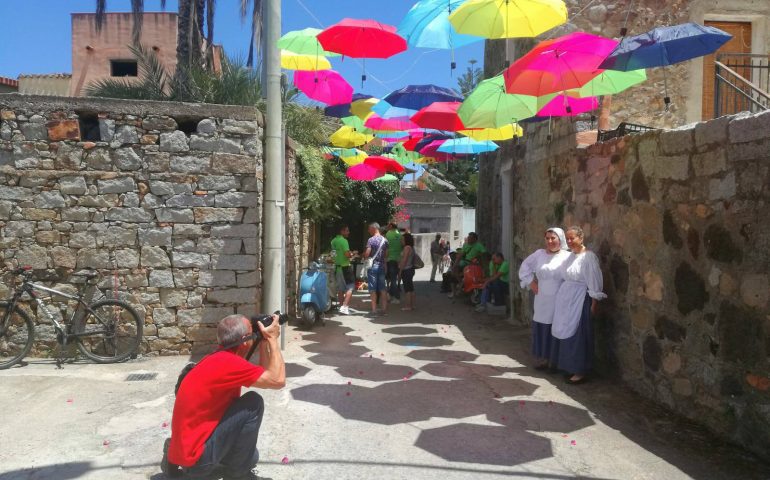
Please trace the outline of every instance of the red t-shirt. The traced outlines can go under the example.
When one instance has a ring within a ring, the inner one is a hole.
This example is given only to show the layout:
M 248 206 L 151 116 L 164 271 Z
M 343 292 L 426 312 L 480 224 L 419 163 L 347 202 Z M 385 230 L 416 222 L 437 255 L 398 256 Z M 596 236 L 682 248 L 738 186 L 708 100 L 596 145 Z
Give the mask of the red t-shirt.
M 248 387 L 254 384 L 264 371 L 263 367 L 252 364 L 236 354 L 226 351 L 221 351 L 208 356 L 192 369 L 184 379 L 177 394 L 172 417 L 172 437 L 168 454 L 169 461 L 174 464 L 186 467 L 195 465 L 203 452 L 205 444 L 231 403 L 241 395 L 241 387 Z

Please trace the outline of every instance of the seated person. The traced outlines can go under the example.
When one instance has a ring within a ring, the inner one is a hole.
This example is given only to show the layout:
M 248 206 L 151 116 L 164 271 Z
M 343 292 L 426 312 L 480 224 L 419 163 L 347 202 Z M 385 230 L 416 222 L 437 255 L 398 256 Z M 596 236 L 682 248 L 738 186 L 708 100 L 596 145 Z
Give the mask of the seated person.
M 492 260 L 489 264 L 489 276 L 485 281 L 480 303 L 476 308 L 477 312 L 484 312 L 491 295 L 494 305 L 499 306 L 505 305 L 505 299 L 509 289 L 509 262 L 505 260 L 503 254 L 499 252 L 492 255 Z
M 266 389 L 281 389 L 285 384 L 285 367 L 278 341 L 280 331 L 279 316 L 274 314 L 272 324 L 266 328 L 258 322 L 262 340 L 258 344 L 260 365 L 254 365 L 244 358 L 255 341 L 250 320 L 242 315 L 230 315 L 221 320 L 216 328 L 220 350 L 204 358 L 188 372 L 180 384 L 173 410 L 171 439 L 166 439 L 161 469 L 168 476 L 178 476 L 184 473 L 196 477 L 218 474 L 229 480 L 256 479 L 252 469 L 258 458 L 256 446 L 264 409 L 264 401 L 257 392 L 250 391 L 241 396 L 241 387 L 252 387 Z
M 453 267 L 453 273 L 461 286 L 463 277 L 463 269 L 467 266 L 471 264 L 474 260 L 479 261 L 481 260 L 480 256 L 487 251 L 485 248 L 478 240 L 478 236 L 474 231 L 468 234 L 467 239 L 463 246 L 457 250 L 457 255 Z M 455 287 L 455 291 L 450 294 L 450 299 L 460 293 Z

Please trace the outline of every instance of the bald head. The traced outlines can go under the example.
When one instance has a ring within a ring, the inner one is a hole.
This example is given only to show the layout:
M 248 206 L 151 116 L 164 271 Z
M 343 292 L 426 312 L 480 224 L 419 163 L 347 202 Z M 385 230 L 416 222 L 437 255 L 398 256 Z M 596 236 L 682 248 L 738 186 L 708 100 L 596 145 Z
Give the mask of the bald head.
M 251 333 L 250 320 L 242 315 L 231 315 L 222 319 L 217 326 L 217 339 L 220 346 L 230 345 L 239 341 Z

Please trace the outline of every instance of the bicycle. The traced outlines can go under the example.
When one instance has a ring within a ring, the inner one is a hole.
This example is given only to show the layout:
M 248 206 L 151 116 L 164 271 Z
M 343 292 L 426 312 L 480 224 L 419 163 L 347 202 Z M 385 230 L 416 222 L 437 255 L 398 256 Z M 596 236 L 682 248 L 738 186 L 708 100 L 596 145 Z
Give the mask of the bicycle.
M 27 312 L 20 307 L 23 295 L 27 294 L 37 305 L 37 316 L 43 312 L 53 325 L 57 342 L 63 349 L 72 341 L 76 341 L 79 349 L 85 356 L 97 363 L 115 363 L 120 362 L 137 353 L 143 333 L 143 322 L 133 307 L 125 302 L 115 299 L 103 299 L 89 304 L 97 283 L 98 273 L 90 271 L 72 274 L 86 278 L 77 296 L 31 282 L 32 271 L 30 267 L 23 267 L 12 270 L 12 275 L 23 277 L 21 287 L 13 291 L 13 295 L 9 300 L 0 302 L 0 369 L 6 369 L 20 362 L 30 351 L 34 342 L 35 326 Z M 37 292 L 44 292 L 77 302 L 69 321 L 59 322 Z M 57 357 L 57 366 L 61 368 L 62 357 Z

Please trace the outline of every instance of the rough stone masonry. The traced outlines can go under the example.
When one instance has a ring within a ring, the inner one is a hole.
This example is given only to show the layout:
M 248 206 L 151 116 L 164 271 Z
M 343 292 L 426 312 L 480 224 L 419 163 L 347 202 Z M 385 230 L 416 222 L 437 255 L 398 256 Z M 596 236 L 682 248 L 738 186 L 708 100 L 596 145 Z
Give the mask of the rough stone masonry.
M 32 266 L 38 279 L 72 290 L 70 272 L 91 267 L 103 274 L 99 290 L 105 295 L 116 295 L 132 303 L 145 319 L 145 352 L 164 354 L 186 354 L 209 345 L 215 340 L 214 322 L 231 313 L 255 314 L 259 291 L 260 233 L 262 195 L 262 117 L 255 108 L 146 102 L 0 95 L 0 259 L 6 267 L 17 264 Z M 52 345 L 52 328 L 42 324 L 38 330 L 38 353 Z M 10 276 L 0 284 L 0 297 L 7 298 Z

